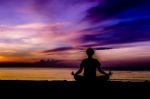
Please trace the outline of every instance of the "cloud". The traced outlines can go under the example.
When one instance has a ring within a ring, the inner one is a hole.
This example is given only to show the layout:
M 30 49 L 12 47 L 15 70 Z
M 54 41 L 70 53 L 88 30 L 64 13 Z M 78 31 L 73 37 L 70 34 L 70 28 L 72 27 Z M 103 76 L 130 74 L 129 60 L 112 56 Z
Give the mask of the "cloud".
M 62 48 L 57 48 L 49 50 L 46 50 L 41 53 L 47 53 L 60 51 L 65 51 L 73 49 L 72 47 L 60 47 Z
M 90 42 L 94 42 L 96 46 L 97 45 L 105 45 L 112 44 L 129 43 L 143 41 L 149 41 L 150 39 L 150 32 L 149 34 L 150 28 L 149 30 L 150 23 L 149 25 L 150 17 L 149 11 L 150 1 L 148 0 L 123 0 L 105 0 L 102 2 L 97 2 L 97 5 L 93 7 L 92 7 L 88 10 L 87 11 L 83 20 L 81 21 L 84 22 L 88 22 L 89 24 L 90 25 L 80 31 L 80 32 L 84 34 L 81 36 L 81 40 L 86 46 L 86 43 Z
M 50 54 L 51 55 L 54 51 L 54 53 L 61 52 L 65 51 L 65 52 L 69 51 L 67 52 L 71 51 L 75 51 L 80 52 L 85 50 L 86 49 L 88 48 L 86 47 L 81 47 L 81 46 L 77 48 L 69 47 L 61 47 L 48 50 L 45 50 L 40 53 Z M 98 47 L 93 47 L 95 51 L 96 50 L 104 50 L 113 49 L 109 47 L 105 47 L 97 46 Z
M 119 17 L 117 16 L 127 10 L 129 10 L 137 6 L 141 6 L 139 5 L 150 3 L 150 1 L 148 0 L 104 0 L 104 2 L 103 3 L 99 2 L 101 3 L 98 2 L 97 6 L 93 7 L 88 10 L 86 15 L 85 20 L 88 20 L 90 22 L 96 22 L 94 23 L 101 21 L 103 21 L 105 19 Z
M 37 58 L 37 59 L 46 57 L 47 58 L 52 57 L 60 59 L 65 57 L 67 59 L 81 59 L 80 55 L 86 48 L 91 47 L 97 50 L 106 51 L 110 51 L 110 53 L 113 53 L 114 49 L 118 50 L 119 48 L 129 47 L 134 46 L 135 42 L 143 42 L 150 41 L 150 13 L 149 15 L 150 4 L 149 0 L 87 0 L 20 0 L 0 0 L 0 18 L 2 19 L 0 24 L 0 48 L 4 51 L 0 53 L 10 53 L 10 58 L 11 56 L 22 57 L 26 57 L 26 55 L 30 56 L 27 58 Z M 126 53 L 129 49 L 127 48 Z M 25 54 L 20 54 L 24 52 Z M 130 45 L 131 43 L 134 45 Z M 49 54 L 53 53 L 53 55 Z
M 37 19 L 42 20 L 48 22 L 46 21 L 55 22 L 72 21 L 76 20 L 74 21 L 76 21 L 82 18 L 84 14 L 82 13 L 92 6 L 96 4 L 94 3 L 98 0 L 92 0 L 94 1 L 90 0 L 60 0 L 62 1 L 58 0 L 27 0 L 28 3 L 23 6 L 18 8 L 17 11 L 24 14 L 28 16 L 31 15 L 35 16 L 35 20 L 37 17 Z
M 149 30 L 150 32 L 149 22 L 150 20 L 145 18 L 143 20 L 142 18 L 140 19 L 140 18 L 133 21 L 121 22 L 116 25 L 107 27 L 102 30 L 98 29 L 98 27 L 93 29 L 86 29 L 89 31 L 84 30 L 84 32 L 90 32 L 88 35 L 88 33 L 83 35 L 82 38 L 83 42 L 87 42 L 92 41 L 96 43 L 97 44 L 103 45 L 106 44 L 111 44 L 124 43 L 128 43 L 142 41 L 149 41 L 150 39 L 150 35 Z

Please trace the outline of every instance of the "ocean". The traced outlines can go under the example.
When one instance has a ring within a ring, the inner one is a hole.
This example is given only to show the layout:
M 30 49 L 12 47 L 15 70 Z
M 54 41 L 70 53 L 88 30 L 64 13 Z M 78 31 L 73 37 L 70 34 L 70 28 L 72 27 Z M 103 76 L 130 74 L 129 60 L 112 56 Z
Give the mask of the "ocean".
M 65 80 L 70 81 L 74 80 L 72 75 L 71 74 L 72 71 L 76 71 L 76 69 L 68 68 L 0 68 L 0 80 L 50 80 L 48 81 L 57 80 Z M 115 81 L 113 80 L 122 81 L 135 81 L 133 82 L 138 81 L 136 82 L 143 81 L 150 81 L 150 71 L 112 71 L 113 74 L 112 75 L 110 78 L 110 80 Z M 99 73 L 98 75 L 100 75 Z

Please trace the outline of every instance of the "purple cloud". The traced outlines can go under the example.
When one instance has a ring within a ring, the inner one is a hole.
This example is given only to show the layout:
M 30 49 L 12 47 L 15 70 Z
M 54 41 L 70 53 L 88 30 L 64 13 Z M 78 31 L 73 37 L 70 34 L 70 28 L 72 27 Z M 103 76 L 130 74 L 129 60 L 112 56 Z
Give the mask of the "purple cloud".
M 42 53 L 47 53 L 54 52 L 63 51 L 67 51 L 73 49 L 72 47 L 59 47 L 61 48 L 57 48 L 49 50 L 42 51 Z
M 145 4 L 150 3 L 150 1 L 148 0 L 104 0 L 104 2 L 102 3 L 100 2 L 97 6 L 93 7 L 88 10 L 86 15 L 85 20 L 89 20 L 87 21 L 92 22 L 98 23 L 96 22 L 103 21 L 104 19 L 113 18 L 118 18 L 119 14 L 123 13 L 124 11 L 129 10 L 137 6 L 139 6 Z
M 94 42 L 97 45 L 117 44 L 120 43 L 129 43 L 143 41 L 149 41 L 150 39 L 150 32 L 149 34 L 150 28 L 150 23 L 149 25 L 150 20 L 150 16 L 149 11 L 150 1 L 148 0 L 120 0 L 104 0 L 104 2 L 102 2 L 95 6 L 96 7 L 91 7 L 87 12 L 83 20 L 83 22 L 88 22 L 89 24 L 90 25 L 86 28 L 81 30 L 80 32 L 83 33 L 82 38 L 81 36 L 82 43 L 90 42 Z

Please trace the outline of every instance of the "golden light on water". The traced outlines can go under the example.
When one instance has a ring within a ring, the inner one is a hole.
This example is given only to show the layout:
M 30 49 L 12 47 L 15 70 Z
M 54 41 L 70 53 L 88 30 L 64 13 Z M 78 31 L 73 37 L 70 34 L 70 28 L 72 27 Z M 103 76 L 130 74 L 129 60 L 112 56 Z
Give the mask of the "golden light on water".
M 76 71 L 76 69 L 69 69 L 65 68 L 67 69 L 49 68 L 0 68 L 0 79 L 3 80 L 50 80 L 48 81 L 55 80 L 66 80 L 70 81 L 74 80 L 73 76 L 71 74 L 72 71 Z M 110 78 L 110 80 L 129 81 L 141 81 L 150 80 L 150 72 L 148 71 L 113 71 L 112 70 L 113 74 Z

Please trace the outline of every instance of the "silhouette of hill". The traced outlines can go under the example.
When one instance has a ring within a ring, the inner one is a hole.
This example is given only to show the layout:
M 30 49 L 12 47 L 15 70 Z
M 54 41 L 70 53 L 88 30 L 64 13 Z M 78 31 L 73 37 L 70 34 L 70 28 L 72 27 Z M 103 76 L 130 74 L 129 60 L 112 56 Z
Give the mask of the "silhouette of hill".
M 47 59 L 47 60 L 42 59 L 39 61 L 30 63 L 28 62 L 10 62 L 0 63 L 0 67 L 20 67 L 18 68 L 25 67 L 36 67 L 34 68 L 38 67 L 45 68 L 43 67 L 47 67 L 62 68 L 66 68 L 64 67 L 69 68 L 70 66 L 70 64 L 64 63 L 60 60 L 51 59 Z

